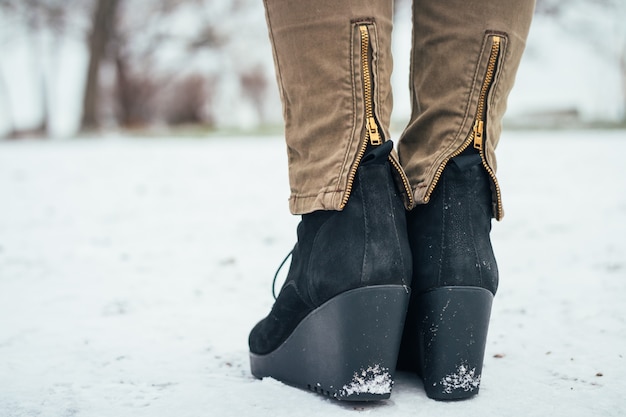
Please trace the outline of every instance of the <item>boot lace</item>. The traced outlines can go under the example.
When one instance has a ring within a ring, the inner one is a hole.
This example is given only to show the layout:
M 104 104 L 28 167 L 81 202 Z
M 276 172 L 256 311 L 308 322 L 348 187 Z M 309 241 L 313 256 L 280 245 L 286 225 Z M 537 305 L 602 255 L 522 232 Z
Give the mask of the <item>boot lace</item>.
M 275 273 L 272 283 L 272 294 L 275 301 L 277 297 L 275 290 L 275 286 L 277 279 L 279 273 L 286 262 L 292 255 L 293 253 L 293 248 L 286 256 L 281 263 Z

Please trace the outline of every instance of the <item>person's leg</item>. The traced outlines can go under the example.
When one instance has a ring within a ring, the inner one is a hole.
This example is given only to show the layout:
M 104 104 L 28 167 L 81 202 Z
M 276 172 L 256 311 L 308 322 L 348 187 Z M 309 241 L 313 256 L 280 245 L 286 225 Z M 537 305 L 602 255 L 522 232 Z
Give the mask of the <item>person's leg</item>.
M 534 8 L 534 0 L 474 1 L 460 0 L 439 1 L 413 0 L 414 33 L 411 67 L 412 117 L 399 143 L 400 160 L 410 180 L 418 206 L 408 214 L 409 234 L 413 258 L 412 300 L 404 335 L 400 365 L 416 369 L 424 377 L 427 394 L 436 399 L 457 399 L 477 394 L 479 386 L 491 300 L 497 289 L 498 273 L 489 237 L 492 217 L 501 218 L 503 214 L 500 192 L 495 176 L 496 164 L 494 151 L 500 135 L 502 118 L 524 47 Z
M 340 210 L 346 201 L 363 142 L 364 127 L 367 123 L 368 101 L 375 103 L 372 110 L 382 141 L 389 138 L 389 122 L 392 106 L 392 97 L 390 81 L 392 66 L 391 48 L 392 2 L 388 0 L 367 1 L 349 0 L 332 1 L 326 0 L 313 2 L 266 0 L 267 21 L 273 48 L 277 77 L 282 100 L 289 164 L 289 176 L 291 189 L 290 208 L 293 214 L 309 213 L 318 210 Z M 363 74 L 363 58 L 361 53 L 362 27 L 367 27 L 369 39 L 368 64 L 371 68 L 372 97 L 365 97 Z
M 285 382 L 345 400 L 373 400 L 387 398 L 390 393 L 408 300 L 411 263 L 404 208 L 412 205 L 410 188 L 388 140 L 391 103 L 390 75 L 392 66 L 390 51 L 392 5 L 389 0 L 344 0 L 294 1 L 266 0 L 265 4 L 285 120 L 291 192 L 290 205 L 292 213 L 302 215 L 288 276 L 269 315 L 253 328 L 249 340 L 252 373 L 258 377 L 270 376 Z

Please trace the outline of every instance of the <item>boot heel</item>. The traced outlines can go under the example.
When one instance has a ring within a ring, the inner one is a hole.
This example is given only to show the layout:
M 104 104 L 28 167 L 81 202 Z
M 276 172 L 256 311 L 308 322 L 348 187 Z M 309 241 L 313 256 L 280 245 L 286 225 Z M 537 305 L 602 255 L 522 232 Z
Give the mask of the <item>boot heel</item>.
M 390 395 L 409 297 L 409 288 L 399 285 L 382 285 L 354 289 L 334 297 L 307 315 L 281 346 L 266 355 L 250 354 L 251 370 L 256 378 L 272 377 L 288 384 L 314 391 L 327 396 L 349 401 L 367 401 L 387 399 Z
M 416 300 L 419 311 L 417 324 L 418 330 L 418 356 L 421 360 L 421 372 L 428 397 L 439 400 L 452 400 L 468 398 L 478 393 L 481 377 L 489 321 L 493 297 L 492 293 L 484 288 L 455 286 L 438 288 L 420 295 Z

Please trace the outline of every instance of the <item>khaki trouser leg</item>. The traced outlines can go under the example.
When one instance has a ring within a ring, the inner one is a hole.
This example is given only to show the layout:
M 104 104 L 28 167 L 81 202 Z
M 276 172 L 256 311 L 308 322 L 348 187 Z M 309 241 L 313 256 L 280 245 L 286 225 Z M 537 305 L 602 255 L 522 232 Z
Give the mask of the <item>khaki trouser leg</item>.
M 265 0 L 266 16 L 273 48 L 277 77 L 283 105 L 291 190 L 290 209 L 294 214 L 303 214 L 318 210 L 341 210 L 350 192 L 351 176 L 359 161 L 359 152 L 363 150 L 366 116 L 361 47 L 363 26 L 367 28 L 369 47 L 368 59 L 371 71 L 374 112 L 383 141 L 389 138 L 389 125 L 392 103 L 390 80 L 392 68 L 391 45 L 392 17 L 392 1 L 330 0 L 300 1 Z
M 499 190 L 495 177 L 496 162 L 494 153 L 501 131 L 501 121 L 525 44 L 534 8 L 534 0 L 469 1 L 465 0 L 413 0 L 413 47 L 411 65 L 412 117 L 399 143 L 400 159 L 413 188 L 415 201 L 419 204 L 427 202 L 447 161 L 468 146 L 473 146 L 480 150 L 485 164 L 493 179 L 494 216 L 499 219 L 503 215 Z

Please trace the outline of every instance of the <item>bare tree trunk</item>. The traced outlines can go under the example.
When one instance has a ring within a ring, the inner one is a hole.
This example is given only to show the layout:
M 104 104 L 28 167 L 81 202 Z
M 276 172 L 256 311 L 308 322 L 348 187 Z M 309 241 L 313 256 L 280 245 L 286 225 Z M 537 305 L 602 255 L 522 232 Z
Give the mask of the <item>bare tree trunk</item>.
M 0 98 L 2 99 L 0 102 L 0 107 L 4 108 L 4 115 L 7 119 L 9 125 L 9 129 L 7 133 L 8 137 L 12 135 L 14 130 L 14 122 L 13 109 L 9 92 L 5 78 L 4 73 L 0 67 Z M 4 104 L 4 106 L 1 105 Z
M 45 62 L 46 58 L 45 53 L 46 49 L 44 44 L 45 18 L 42 11 L 37 2 L 30 3 L 32 14 L 30 24 L 32 31 L 29 40 L 31 44 L 29 49 L 32 53 L 38 73 L 35 81 L 38 85 L 39 91 L 39 95 L 41 102 L 41 119 L 38 125 L 28 131 L 29 134 L 34 134 L 43 136 L 47 135 L 49 114 L 48 103 L 48 95 L 46 71 Z
M 622 92 L 622 122 L 626 123 L 626 41 L 622 48 L 619 65 L 620 67 L 621 82 Z
M 45 60 L 44 54 L 45 48 L 41 46 L 40 45 L 38 61 L 39 72 L 38 79 L 40 94 L 39 94 L 41 101 L 41 120 L 38 126 L 35 127 L 34 131 L 43 136 L 48 136 L 50 113 L 49 108 L 48 79 L 46 72 L 46 69 L 43 63 Z M 41 45 L 42 41 L 40 38 L 39 43 Z
M 92 30 L 89 39 L 89 50 L 90 58 L 83 102 L 83 113 L 81 127 L 83 130 L 94 129 L 99 126 L 98 110 L 99 88 L 99 72 L 101 63 L 105 58 L 107 47 L 114 34 L 115 26 L 115 18 L 119 0 L 98 0 L 93 17 L 92 26 Z
M 115 59 L 116 69 L 116 79 L 117 85 L 116 94 L 118 109 L 118 119 L 121 126 L 126 127 L 132 126 L 133 122 L 132 112 L 133 108 L 133 93 L 130 80 L 129 79 L 128 66 L 125 58 L 121 55 L 120 51 L 116 51 Z
M 46 89 L 45 81 L 42 75 L 41 88 L 42 112 L 41 120 L 37 126 L 33 129 L 32 129 L 31 133 L 35 133 L 44 137 L 48 137 L 49 133 L 49 114 L 47 102 L 48 100 L 48 95 Z

